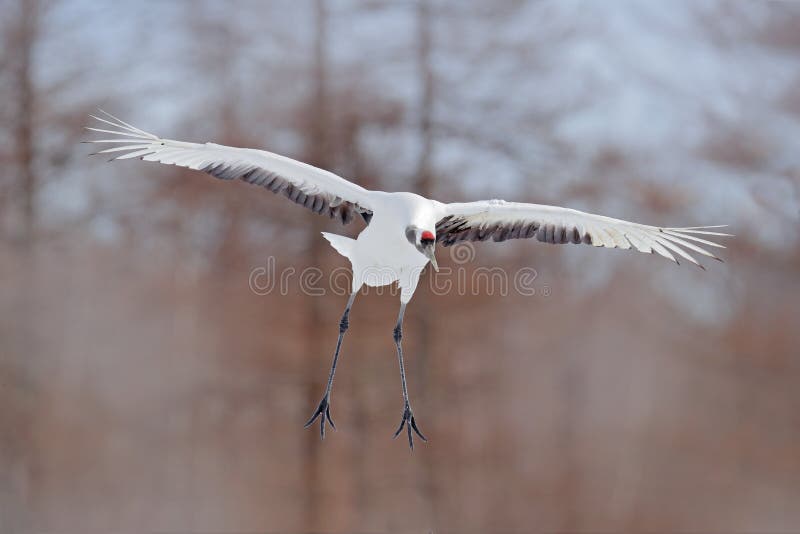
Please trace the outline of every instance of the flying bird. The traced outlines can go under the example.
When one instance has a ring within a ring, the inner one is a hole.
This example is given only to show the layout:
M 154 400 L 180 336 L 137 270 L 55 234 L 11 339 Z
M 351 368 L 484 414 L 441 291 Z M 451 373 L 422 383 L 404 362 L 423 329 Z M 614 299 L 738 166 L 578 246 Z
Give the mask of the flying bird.
M 212 143 L 193 143 L 160 138 L 101 111 L 102 116 L 90 116 L 100 123 L 86 129 L 112 137 L 86 142 L 112 145 L 95 154 L 112 154 L 112 161 L 135 158 L 202 171 L 222 180 L 238 179 L 279 194 L 312 211 L 347 224 L 359 217 L 367 224 L 356 239 L 324 232 L 324 236 L 337 252 L 349 260 L 352 268 L 352 288 L 339 324 L 338 337 L 324 393 L 306 426 L 311 426 L 319 417 L 320 433 L 324 440 L 326 421 L 335 429 L 330 412 L 331 391 L 344 335 L 349 325 L 349 315 L 358 291 L 365 285 L 374 287 L 397 283 L 400 290 L 400 307 L 393 333 L 400 370 L 403 402 L 402 417 L 395 438 L 406 428 L 409 445 L 413 450 L 412 430 L 422 441 L 427 441 L 417 424 L 408 396 L 401 339 L 404 312 L 415 291 L 423 268 L 429 264 L 438 271 L 435 253 L 436 244 L 446 247 L 462 241 L 499 241 L 528 238 L 551 244 L 585 244 L 597 247 L 630 249 L 657 254 L 678 263 L 680 258 L 703 268 L 693 256 L 698 255 L 720 260 L 707 248 L 726 248 L 712 239 L 730 235 L 715 230 L 725 225 L 675 228 L 646 225 L 555 206 L 488 200 L 460 203 L 444 203 L 409 192 L 389 192 L 368 190 L 328 171 L 264 150 L 231 147 Z

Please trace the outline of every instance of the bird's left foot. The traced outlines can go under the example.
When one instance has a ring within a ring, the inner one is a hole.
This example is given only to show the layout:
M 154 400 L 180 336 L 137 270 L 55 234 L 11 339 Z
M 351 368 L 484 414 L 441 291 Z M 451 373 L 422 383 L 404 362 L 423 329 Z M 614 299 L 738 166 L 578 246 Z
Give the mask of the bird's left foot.
M 325 425 L 326 419 L 333 429 L 336 429 L 335 425 L 330 415 L 330 407 L 329 396 L 327 393 L 321 400 L 317 408 L 311 418 L 305 423 L 304 428 L 308 428 L 319 416 L 320 420 L 320 431 L 321 439 L 324 439 L 325 435 Z
M 424 442 L 428 441 L 418 428 L 412 411 L 409 404 L 405 403 L 403 415 L 400 425 L 394 435 L 394 439 L 399 435 L 405 426 L 407 430 L 408 442 L 412 451 L 413 449 L 412 429 Z

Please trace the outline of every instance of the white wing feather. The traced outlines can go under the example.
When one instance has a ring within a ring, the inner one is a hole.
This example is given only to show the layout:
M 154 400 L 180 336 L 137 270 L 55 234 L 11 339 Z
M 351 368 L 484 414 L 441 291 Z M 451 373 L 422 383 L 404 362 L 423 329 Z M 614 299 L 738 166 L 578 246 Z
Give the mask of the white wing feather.
M 726 237 L 731 235 L 709 230 L 723 226 L 673 228 L 652 226 L 587 213 L 572 209 L 553 206 L 491 200 L 478 202 L 443 204 L 441 210 L 441 218 L 437 224 L 437 240 L 446 246 L 465 240 L 480 241 L 491 238 L 495 241 L 520 238 L 536 238 L 540 241 L 557 244 L 562 243 L 584 243 L 599 247 L 628 249 L 633 248 L 641 252 L 658 254 L 679 264 L 677 256 L 703 268 L 692 254 L 697 254 L 721 260 L 702 246 L 724 248 L 721 244 L 696 236 L 713 237 Z
M 118 136 L 114 138 L 108 138 L 86 141 L 90 143 L 119 145 L 96 152 L 96 154 L 113 154 L 112 160 L 139 158 L 146 161 L 170 164 L 206 172 L 219 178 L 228 180 L 238 178 L 253 184 L 264 186 L 275 193 L 282 193 L 293 201 L 319 213 L 325 213 L 347 223 L 356 212 L 367 218 L 372 211 L 367 190 L 335 174 L 283 156 L 262 150 L 232 147 L 211 143 L 194 143 L 163 139 L 135 127 L 101 111 L 107 118 L 91 115 L 94 119 L 114 129 L 87 127 L 90 131 Z

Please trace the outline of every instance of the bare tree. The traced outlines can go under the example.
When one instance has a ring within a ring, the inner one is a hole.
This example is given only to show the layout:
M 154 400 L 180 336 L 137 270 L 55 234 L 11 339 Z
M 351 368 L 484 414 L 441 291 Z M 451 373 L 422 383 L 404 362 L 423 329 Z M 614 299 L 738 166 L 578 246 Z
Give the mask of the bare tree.
M 32 246 L 36 227 L 36 197 L 38 182 L 35 167 L 35 146 L 34 131 L 36 90 L 33 78 L 34 49 L 38 38 L 40 22 L 40 8 L 38 0 L 18 0 L 8 11 L 13 14 L 13 22 L 9 22 L 3 56 L 8 72 L 12 74 L 12 81 L 10 87 L 13 115 L 13 156 L 17 179 L 17 183 L 13 190 L 19 199 L 22 210 L 21 217 L 21 231 L 17 241 L 27 250 Z
M 328 61 L 327 57 L 329 22 L 328 10 L 323 0 L 313 0 L 313 22 L 314 26 L 311 71 L 312 93 L 308 108 L 311 112 L 310 129 L 307 136 L 307 156 L 310 163 L 321 168 L 328 168 L 330 162 L 328 138 L 330 127 L 328 96 Z M 322 514 L 322 444 L 316 432 L 308 432 L 306 438 L 306 482 L 305 487 L 307 502 L 305 518 L 307 531 L 324 529 Z M 314 406 L 324 386 L 324 376 L 320 371 L 320 363 L 324 358 L 324 349 L 319 335 L 313 334 L 307 337 L 308 342 L 306 358 L 307 366 L 306 383 L 308 406 Z M 319 217 L 312 213 L 306 215 L 308 229 L 307 242 L 308 265 L 320 265 L 323 253 L 323 246 L 319 236 L 323 226 Z M 324 326 L 321 298 L 307 298 L 306 328 L 312 333 L 321 332 Z
M 417 31 L 416 40 L 416 68 L 418 101 L 416 107 L 418 123 L 419 153 L 413 184 L 415 193 L 432 199 L 435 192 L 434 186 L 435 178 L 432 163 L 435 147 L 434 131 L 435 79 L 432 57 L 434 42 L 433 17 L 429 0 L 418 0 L 415 15 Z M 435 315 L 429 291 L 424 290 L 417 293 L 417 304 L 415 308 L 418 319 L 417 324 L 419 341 L 416 356 L 420 390 L 423 396 L 433 390 L 429 386 L 432 346 Z M 439 470 L 432 460 L 431 455 L 424 455 L 424 466 L 417 472 L 423 501 L 428 508 L 427 514 L 435 531 L 439 527 L 437 489 Z
M 16 333 L 15 340 L 5 340 L 0 363 L 7 387 L 2 404 L 9 409 L 0 410 L 3 433 L 9 432 L 1 438 L 0 454 L 8 460 L 9 483 L 0 492 L 0 529 L 17 530 L 29 526 L 33 518 L 27 510 L 26 504 L 35 490 L 36 455 L 32 437 L 38 409 L 38 391 L 36 365 L 32 360 L 15 356 L 28 356 L 36 353 L 35 318 L 33 308 L 36 291 L 33 256 L 36 227 L 36 210 L 37 176 L 35 168 L 35 140 L 34 136 L 35 88 L 33 77 L 34 52 L 39 34 L 40 5 L 37 0 L 18 0 L 7 10 L 11 15 L 7 24 L 2 61 L 11 76 L 4 97 L 12 110 L 10 167 L 16 172 L 7 176 L 11 183 L 5 185 L 21 206 L 21 232 L 15 237 L 21 253 L 16 266 L 20 274 L 20 280 L 13 294 Z

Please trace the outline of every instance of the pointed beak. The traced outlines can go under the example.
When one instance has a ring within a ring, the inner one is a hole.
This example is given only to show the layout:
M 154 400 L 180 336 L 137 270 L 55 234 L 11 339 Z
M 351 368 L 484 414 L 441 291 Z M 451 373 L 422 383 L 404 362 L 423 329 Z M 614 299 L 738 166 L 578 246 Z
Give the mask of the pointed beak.
M 438 266 L 434 252 L 434 245 L 432 244 L 424 247 L 423 250 L 425 255 L 430 261 L 435 271 L 438 272 L 439 270 Z

